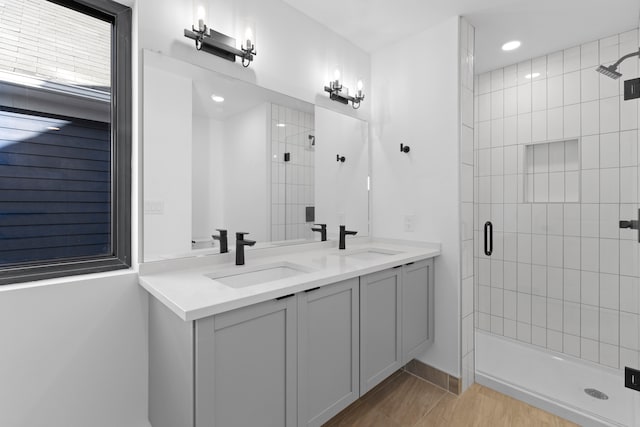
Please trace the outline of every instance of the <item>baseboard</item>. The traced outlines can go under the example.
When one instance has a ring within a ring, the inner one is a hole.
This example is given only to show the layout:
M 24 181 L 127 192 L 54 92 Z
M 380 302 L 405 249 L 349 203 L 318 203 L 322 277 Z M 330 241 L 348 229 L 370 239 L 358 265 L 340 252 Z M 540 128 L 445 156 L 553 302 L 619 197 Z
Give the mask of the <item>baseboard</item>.
M 455 377 L 449 374 L 415 359 L 413 359 L 404 366 L 404 370 L 435 385 L 448 391 L 456 395 L 460 395 L 462 382 L 460 378 Z

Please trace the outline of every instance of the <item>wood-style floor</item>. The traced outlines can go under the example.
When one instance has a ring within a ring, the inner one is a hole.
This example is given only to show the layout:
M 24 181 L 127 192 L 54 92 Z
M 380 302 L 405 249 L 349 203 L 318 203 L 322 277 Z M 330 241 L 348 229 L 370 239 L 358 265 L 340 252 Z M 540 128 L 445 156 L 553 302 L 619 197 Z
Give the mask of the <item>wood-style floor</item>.
M 565 427 L 577 425 L 563 419 L 480 385 L 474 384 L 460 396 L 456 396 L 432 384 L 404 371 L 398 371 L 397 373 L 361 398 L 324 425 L 324 427 L 373 427 L 474 426 L 499 427 L 532 426 L 557 426 Z

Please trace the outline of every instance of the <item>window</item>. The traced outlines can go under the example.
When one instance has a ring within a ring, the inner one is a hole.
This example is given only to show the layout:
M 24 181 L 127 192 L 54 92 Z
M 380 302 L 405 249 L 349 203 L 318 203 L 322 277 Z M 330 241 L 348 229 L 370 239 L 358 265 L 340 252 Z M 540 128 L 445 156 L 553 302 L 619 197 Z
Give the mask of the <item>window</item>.
M 130 206 L 131 202 L 131 9 L 109 0 L 12 0 L 0 3 L 0 285 L 40 279 L 128 268 L 131 262 Z

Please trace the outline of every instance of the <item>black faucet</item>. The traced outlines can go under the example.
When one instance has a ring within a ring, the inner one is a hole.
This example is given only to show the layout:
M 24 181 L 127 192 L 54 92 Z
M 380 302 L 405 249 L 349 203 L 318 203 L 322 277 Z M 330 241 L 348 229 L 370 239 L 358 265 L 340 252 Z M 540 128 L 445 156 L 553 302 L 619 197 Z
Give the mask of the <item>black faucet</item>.
M 327 239 L 327 225 L 325 224 L 315 224 L 315 225 L 320 227 L 321 228 L 316 228 L 312 227 L 311 230 L 315 232 L 320 232 L 321 234 L 321 241 L 326 241 Z
M 347 231 L 345 225 L 340 225 L 339 246 L 339 250 L 343 250 L 347 247 L 345 245 L 346 235 L 355 235 L 358 233 L 355 231 Z
M 244 254 L 244 246 L 251 246 L 255 245 L 256 241 L 248 240 L 244 240 L 244 235 L 250 233 L 244 232 L 236 232 L 236 265 L 244 265 L 245 261 Z
M 219 235 L 212 235 L 213 240 L 219 240 L 220 242 L 220 253 L 227 253 L 228 251 L 228 247 L 227 230 L 223 229 L 217 229 L 215 230 L 219 232 Z

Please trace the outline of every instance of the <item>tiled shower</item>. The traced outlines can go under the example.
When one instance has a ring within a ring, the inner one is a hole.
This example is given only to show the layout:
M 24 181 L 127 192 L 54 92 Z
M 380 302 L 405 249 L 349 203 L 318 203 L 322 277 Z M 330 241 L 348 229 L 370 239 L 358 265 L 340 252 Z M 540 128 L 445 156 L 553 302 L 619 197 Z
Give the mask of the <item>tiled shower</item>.
M 307 221 L 307 208 L 314 208 L 314 197 L 315 187 L 314 183 L 315 153 L 314 117 L 311 113 L 271 103 L 271 182 L 272 186 L 271 195 L 271 240 L 276 241 L 313 238 L 311 227 L 313 220 Z M 288 153 L 287 159 L 285 162 L 285 153 Z
M 615 368 L 639 365 L 639 334 L 640 295 L 637 231 L 619 229 L 618 220 L 638 219 L 638 100 L 624 101 L 622 80 L 638 76 L 639 60 L 633 57 L 622 64 L 623 78 L 615 81 L 594 71 L 599 64 L 611 64 L 621 56 L 637 50 L 640 43 L 638 29 L 629 31 L 485 73 L 475 77 L 474 160 L 474 220 L 475 324 L 477 329 Z M 489 257 L 484 254 L 484 225 L 488 220 L 493 224 L 493 254 Z

